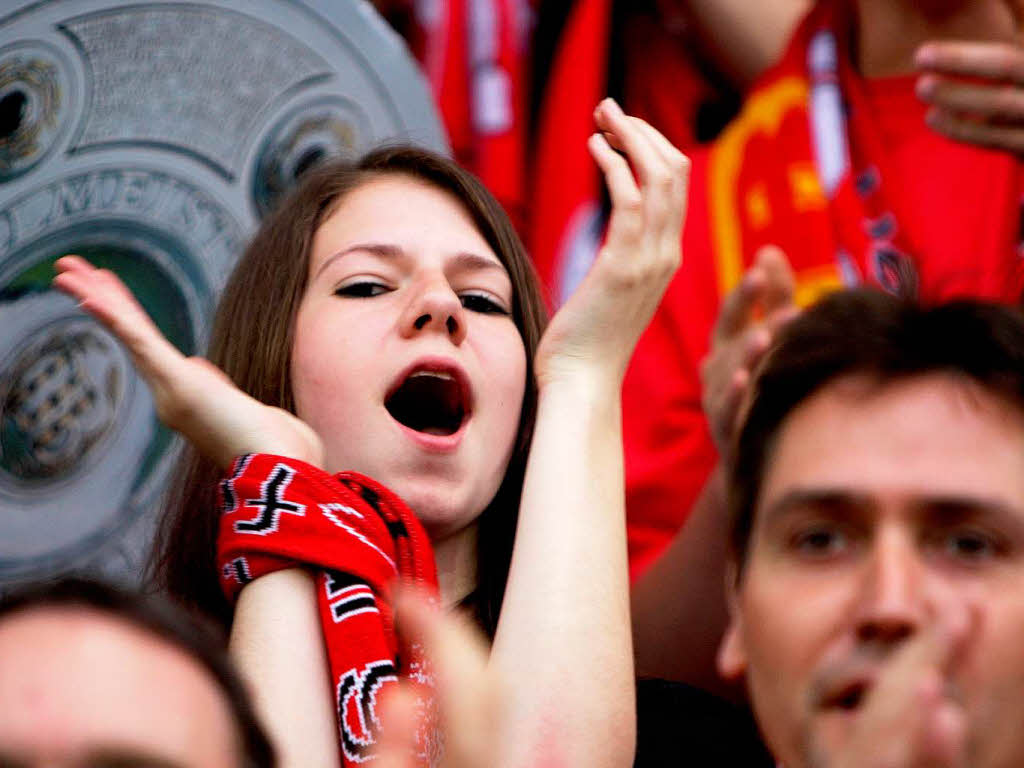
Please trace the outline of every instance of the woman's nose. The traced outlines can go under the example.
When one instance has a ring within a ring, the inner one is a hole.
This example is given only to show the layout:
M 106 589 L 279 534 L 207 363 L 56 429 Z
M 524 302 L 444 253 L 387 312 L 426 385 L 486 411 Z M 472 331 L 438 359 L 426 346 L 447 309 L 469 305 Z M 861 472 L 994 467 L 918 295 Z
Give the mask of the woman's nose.
M 455 345 L 461 344 L 466 335 L 465 311 L 458 296 L 444 278 L 437 277 L 424 281 L 416 287 L 401 320 L 401 329 L 404 336 L 409 337 L 432 331 L 446 334 Z

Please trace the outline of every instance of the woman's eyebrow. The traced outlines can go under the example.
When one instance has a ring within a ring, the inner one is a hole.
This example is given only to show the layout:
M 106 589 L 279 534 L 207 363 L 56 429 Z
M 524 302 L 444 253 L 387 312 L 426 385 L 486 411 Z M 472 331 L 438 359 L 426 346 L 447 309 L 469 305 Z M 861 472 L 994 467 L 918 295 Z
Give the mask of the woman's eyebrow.
M 397 245 L 381 243 L 358 243 L 349 246 L 327 258 L 319 267 L 314 277 L 316 277 L 335 261 L 352 252 L 365 252 L 384 259 L 399 259 L 407 256 L 406 251 Z M 505 273 L 505 268 L 498 260 L 471 252 L 459 252 L 452 257 L 451 265 L 457 269 L 466 270 L 498 270 Z
M 405 251 L 396 244 L 372 243 L 359 243 L 351 245 L 340 251 L 335 253 L 329 257 L 321 264 L 314 277 L 318 276 L 321 273 L 330 265 L 342 257 L 350 253 L 358 251 L 366 252 L 379 257 L 387 259 L 395 259 L 405 256 Z
M 497 270 L 501 272 L 506 272 L 505 267 L 498 261 L 493 258 L 489 258 L 482 255 L 470 252 L 461 252 L 452 257 L 452 264 L 456 269 L 471 270 Z

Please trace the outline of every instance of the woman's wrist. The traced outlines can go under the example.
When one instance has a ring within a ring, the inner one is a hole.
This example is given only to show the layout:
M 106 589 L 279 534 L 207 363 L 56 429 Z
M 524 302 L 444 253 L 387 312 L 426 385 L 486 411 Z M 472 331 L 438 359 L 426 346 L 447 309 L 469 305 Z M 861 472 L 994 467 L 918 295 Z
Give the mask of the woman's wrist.
M 622 376 L 609 371 L 581 369 L 560 371 L 555 375 L 538 376 L 538 402 L 555 404 L 562 408 L 603 408 L 613 404 L 618 409 L 621 395 Z

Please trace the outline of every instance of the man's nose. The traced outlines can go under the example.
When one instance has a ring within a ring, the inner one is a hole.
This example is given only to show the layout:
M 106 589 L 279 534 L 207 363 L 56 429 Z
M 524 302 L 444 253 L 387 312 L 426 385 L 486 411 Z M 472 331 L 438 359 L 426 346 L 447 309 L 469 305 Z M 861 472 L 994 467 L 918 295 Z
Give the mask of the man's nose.
M 884 530 L 873 540 L 863 575 L 856 615 L 856 632 L 861 641 L 886 645 L 896 644 L 911 636 L 920 629 L 925 613 L 926 569 L 914 540 L 907 532 L 896 530 Z
M 410 300 L 403 313 L 400 323 L 400 328 L 403 336 L 410 338 L 422 333 L 434 331 L 446 334 L 455 345 L 461 344 L 466 335 L 465 311 L 458 296 L 444 277 L 438 276 L 425 276 L 414 286 Z

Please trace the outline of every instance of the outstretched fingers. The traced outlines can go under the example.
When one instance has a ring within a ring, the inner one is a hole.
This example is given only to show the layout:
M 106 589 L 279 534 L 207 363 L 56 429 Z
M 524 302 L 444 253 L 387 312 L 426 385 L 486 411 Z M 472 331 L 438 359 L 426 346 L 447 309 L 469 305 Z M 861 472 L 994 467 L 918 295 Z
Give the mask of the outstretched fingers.
M 81 257 L 70 255 L 59 259 L 54 263 L 57 274 L 53 281 L 54 287 L 77 299 L 82 307 L 112 332 L 126 346 L 141 374 L 148 379 L 165 375 L 185 357 L 165 338 L 123 282 L 110 270 L 97 268 Z

